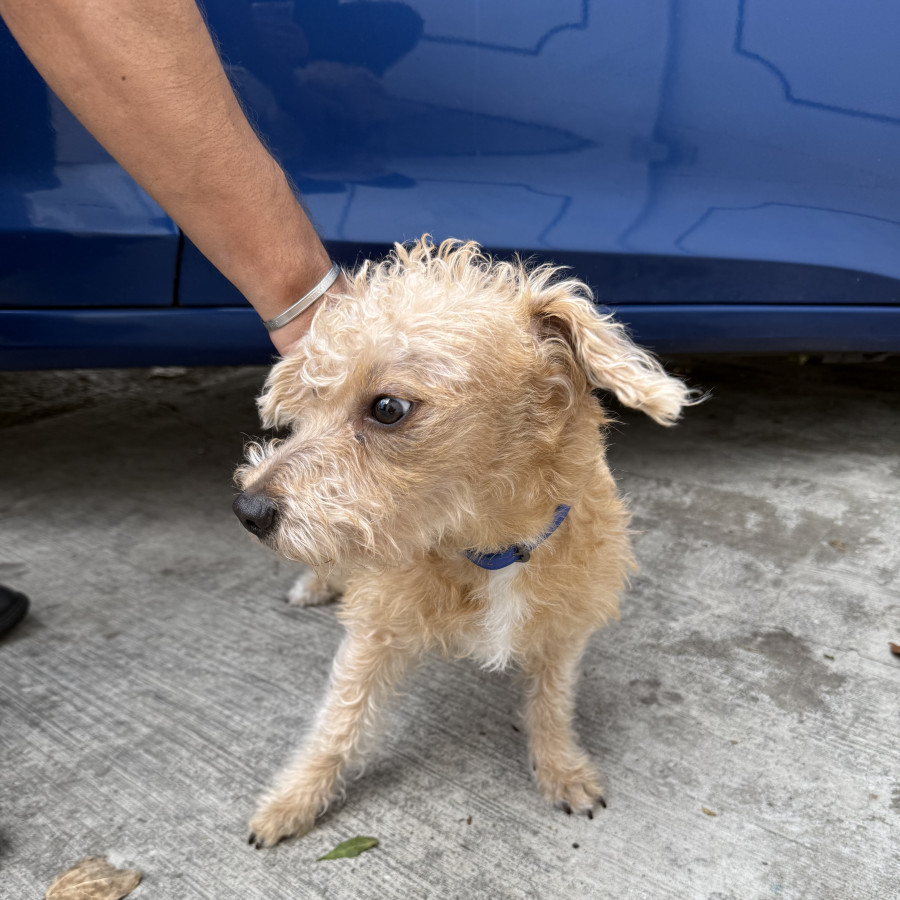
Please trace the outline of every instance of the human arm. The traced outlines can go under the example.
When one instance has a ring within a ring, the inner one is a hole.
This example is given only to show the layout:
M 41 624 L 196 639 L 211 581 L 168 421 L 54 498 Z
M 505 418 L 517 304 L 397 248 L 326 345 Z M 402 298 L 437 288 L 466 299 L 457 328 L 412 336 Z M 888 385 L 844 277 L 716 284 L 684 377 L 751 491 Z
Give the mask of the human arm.
M 0 0 L 0 14 L 29 58 L 57 95 L 111 154 L 171 216 L 204 255 L 238 288 L 264 320 L 275 317 L 312 288 L 330 269 L 330 259 L 283 172 L 251 127 L 232 89 L 195 0 Z M 277 349 L 284 355 L 308 328 L 318 302 L 288 325 L 269 334 Z M 328 293 L 340 293 L 341 278 Z

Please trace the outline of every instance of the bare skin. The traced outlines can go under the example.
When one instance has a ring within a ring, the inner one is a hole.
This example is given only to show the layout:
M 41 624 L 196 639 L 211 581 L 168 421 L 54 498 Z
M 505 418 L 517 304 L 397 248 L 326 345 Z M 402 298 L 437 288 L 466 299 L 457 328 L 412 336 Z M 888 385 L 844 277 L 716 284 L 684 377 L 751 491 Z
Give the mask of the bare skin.
M 207 258 L 239 289 L 264 320 L 276 316 L 312 288 L 330 270 L 330 259 L 283 172 L 249 124 L 232 90 L 204 21 L 193 0 L 0 0 L 0 14 L 29 58 L 56 94 L 110 153 L 172 217 Z M 307 330 L 320 301 L 287 326 L 270 334 L 277 349 L 284 356 Z M 345 285 L 340 277 L 328 294 L 339 294 Z

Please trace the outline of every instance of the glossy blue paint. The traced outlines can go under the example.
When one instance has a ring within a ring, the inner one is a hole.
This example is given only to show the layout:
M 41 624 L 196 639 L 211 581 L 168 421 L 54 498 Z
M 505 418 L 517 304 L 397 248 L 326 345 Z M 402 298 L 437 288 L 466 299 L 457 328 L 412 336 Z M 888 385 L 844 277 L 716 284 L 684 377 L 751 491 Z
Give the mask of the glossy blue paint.
M 0 370 L 171 365 L 268 364 L 273 358 L 273 349 L 256 315 L 248 308 L 210 307 L 200 308 L 93 310 L 0 310 Z M 716 305 L 638 304 L 618 306 L 615 310 L 637 340 L 660 353 L 758 352 L 761 347 L 773 352 L 805 350 L 812 352 L 846 351 L 849 347 L 862 352 L 896 352 L 900 321 L 900 307 Z
M 172 305 L 179 230 L 162 211 L 119 167 L 52 94 L 28 62 L 4 26 L 0 23 L 0 236 L 0 307 L 67 306 L 165 306 Z
M 0 309 L 0 370 L 17 370 L 59 368 L 191 365 L 264 364 L 271 360 L 275 352 L 259 319 L 248 306 L 201 309 L 41 309 L 19 310 Z
M 422 233 L 475 239 L 488 246 L 529 251 L 643 254 L 776 261 L 838 267 L 900 279 L 900 59 L 892 40 L 900 31 L 900 5 L 871 0 L 849 5 L 809 0 L 735 0 L 713 3 L 648 0 L 563 0 L 512 4 L 479 0 L 346 3 L 236 3 L 212 0 L 207 6 L 237 83 L 302 190 L 327 239 L 352 243 L 413 239 Z
M 345 2 L 333 0 L 206 0 L 204 5 L 242 100 L 301 190 L 316 223 L 338 258 L 347 262 L 424 233 L 474 239 L 500 253 L 516 250 L 572 265 L 604 302 L 622 307 L 642 338 L 665 350 L 900 350 L 900 102 L 899 5 L 872 0 L 843 5 L 832 0 L 681 0 L 518 0 L 432 0 Z M 0 79 L 0 121 L 16 123 L 0 140 L 0 306 L 160 306 L 173 302 L 186 307 L 243 307 L 243 300 L 188 244 L 176 265 L 177 230 L 65 113 L 0 37 L 0 56 L 13 81 Z M 207 350 L 180 342 L 186 311 L 174 307 L 153 317 L 139 341 L 91 312 L 76 331 L 85 353 L 70 346 L 61 358 L 138 360 L 108 345 L 116 339 L 142 346 L 139 359 L 189 361 L 205 354 L 219 363 L 260 352 L 249 331 L 223 339 L 194 334 Z M 0 364 L 23 359 L 15 341 L 0 345 Z
M 600 303 L 616 306 L 624 304 L 677 304 L 683 306 L 702 304 L 808 304 L 812 305 L 839 304 L 891 305 L 900 303 L 900 281 L 882 276 L 831 267 L 760 261 L 675 256 L 535 250 L 527 254 L 536 263 L 549 262 L 565 267 L 589 285 Z M 181 265 L 180 294 L 197 306 L 242 305 L 242 297 L 202 256 L 190 242 L 186 240 Z M 353 268 L 365 259 L 379 259 L 391 249 L 387 244 L 361 244 L 331 241 L 328 250 L 341 265 Z M 503 248 L 485 248 L 494 256 L 502 258 L 512 255 Z

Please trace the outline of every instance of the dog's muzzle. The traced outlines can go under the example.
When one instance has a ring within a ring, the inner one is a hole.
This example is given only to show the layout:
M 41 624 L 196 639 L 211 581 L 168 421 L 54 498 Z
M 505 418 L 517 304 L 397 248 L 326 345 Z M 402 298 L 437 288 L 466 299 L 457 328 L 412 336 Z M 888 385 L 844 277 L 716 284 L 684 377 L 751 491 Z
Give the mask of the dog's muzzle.
M 271 531 L 275 522 L 277 509 L 274 503 L 262 494 L 245 491 L 238 495 L 234 500 L 232 508 L 242 525 L 262 541 Z

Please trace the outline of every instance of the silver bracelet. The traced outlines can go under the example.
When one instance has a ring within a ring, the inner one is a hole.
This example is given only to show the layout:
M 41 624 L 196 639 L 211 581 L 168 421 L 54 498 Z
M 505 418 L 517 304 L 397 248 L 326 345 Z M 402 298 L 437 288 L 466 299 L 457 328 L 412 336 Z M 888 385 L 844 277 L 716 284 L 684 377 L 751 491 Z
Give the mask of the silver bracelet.
M 270 332 L 281 328 L 295 319 L 324 294 L 331 287 L 338 277 L 341 271 L 338 263 L 333 263 L 329 271 L 313 288 L 278 316 L 268 320 L 263 320 L 264 327 Z

